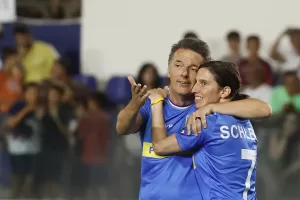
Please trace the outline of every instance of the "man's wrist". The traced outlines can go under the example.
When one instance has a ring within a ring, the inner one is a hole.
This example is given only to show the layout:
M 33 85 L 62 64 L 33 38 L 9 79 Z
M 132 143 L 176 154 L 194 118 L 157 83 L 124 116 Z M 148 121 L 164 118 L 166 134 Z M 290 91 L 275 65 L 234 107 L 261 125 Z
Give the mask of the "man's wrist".
M 134 112 L 138 112 L 141 107 L 141 106 L 138 105 L 132 101 L 130 101 L 126 108 L 128 111 Z

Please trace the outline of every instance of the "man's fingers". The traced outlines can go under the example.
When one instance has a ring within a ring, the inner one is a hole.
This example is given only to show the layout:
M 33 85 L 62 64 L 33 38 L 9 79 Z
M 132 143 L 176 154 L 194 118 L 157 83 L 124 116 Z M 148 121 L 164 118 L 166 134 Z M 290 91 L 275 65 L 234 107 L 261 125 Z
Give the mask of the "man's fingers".
M 145 84 L 140 91 L 138 95 L 142 97 L 143 96 L 147 93 L 147 87 Z
M 149 97 L 151 92 L 149 91 L 147 91 L 146 94 L 143 95 L 141 99 L 143 100 L 141 101 L 143 101 Z
M 165 99 L 168 95 L 169 91 L 169 87 L 167 86 L 165 86 L 163 90 L 163 95 Z
M 139 94 L 140 91 L 142 86 L 140 85 L 142 84 L 137 84 L 134 90 L 135 95 L 136 94 Z
M 129 82 L 130 82 L 131 86 L 136 86 L 137 85 L 133 77 L 129 76 L 127 77 Z

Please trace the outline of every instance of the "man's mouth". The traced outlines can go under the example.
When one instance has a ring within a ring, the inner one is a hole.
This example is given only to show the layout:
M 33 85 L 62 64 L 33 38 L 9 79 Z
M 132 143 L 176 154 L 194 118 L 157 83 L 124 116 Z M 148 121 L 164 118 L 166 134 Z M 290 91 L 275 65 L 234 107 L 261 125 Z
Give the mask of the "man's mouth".
M 183 86 L 190 86 L 191 83 L 188 81 L 176 81 L 179 83 Z

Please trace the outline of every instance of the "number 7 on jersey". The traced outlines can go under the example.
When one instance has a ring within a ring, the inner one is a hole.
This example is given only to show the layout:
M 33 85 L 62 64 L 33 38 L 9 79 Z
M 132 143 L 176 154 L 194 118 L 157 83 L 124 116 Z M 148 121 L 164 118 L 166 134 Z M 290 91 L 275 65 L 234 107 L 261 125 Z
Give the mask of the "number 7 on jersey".
M 251 161 L 251 165 L 248 171 L 247 177 L 245 183 L 245 190 L 243 192 L 243 200 L 247 200 L 248 195 L 248 191 L 249 191 L 251 185 L 250 184 L 252 174 L 256 164 L 257 151 L 255 150 L 246 149 L 242 149 L 241 152 L 241 159 L 245 160 L 249 160 Z

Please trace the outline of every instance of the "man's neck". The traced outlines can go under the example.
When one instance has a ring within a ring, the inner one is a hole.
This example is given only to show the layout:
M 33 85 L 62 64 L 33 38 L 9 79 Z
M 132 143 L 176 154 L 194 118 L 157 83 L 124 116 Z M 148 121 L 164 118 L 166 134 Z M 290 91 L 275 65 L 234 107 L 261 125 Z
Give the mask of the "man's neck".
M 58 106 L 59 105 L 58 102 L 49 102 L 48 106 L 50 110 L 51 109 L 56 109 Z
M 232 49 L 229 55 L 229 57 L 234 58 L 235 58 L 235 59 L 240 57 L 240 53 L 238 49 L 238 51 L 234 51 Z
M 256 89 L 262 85 L 264 83 L 252 83 L 254 84 L 249 84 L 248 87 L 252 89 Z
M 172 103 L 173 103 L 179 106 L 183 106 L 192 105 L 190 104 L 194 103 L 194 96 L 193 94 L 185 95 L 181 95 L 177 94 L 173 91 L 171 90 L 173 89 L 170 89 L 170 93 L 169 97 Z
M 248 60 L 259 60 L 260 58 L 258 54 L 249 54 L 248 56 Z
M 52 81 L 55 82 L 62 82 L 66 84 L 69 84 L 70 80 L 71 79 L 67 76 L 63 76 L 59 78 L 52 78 Z

